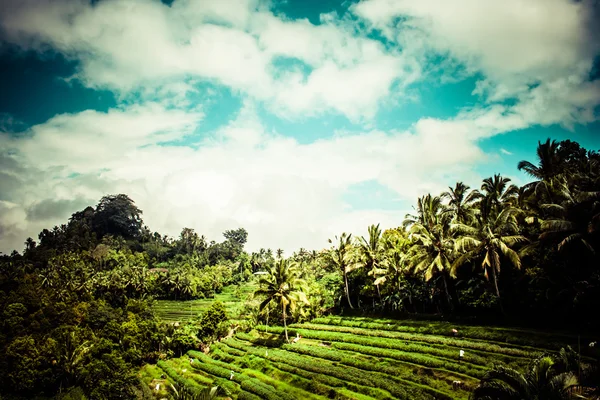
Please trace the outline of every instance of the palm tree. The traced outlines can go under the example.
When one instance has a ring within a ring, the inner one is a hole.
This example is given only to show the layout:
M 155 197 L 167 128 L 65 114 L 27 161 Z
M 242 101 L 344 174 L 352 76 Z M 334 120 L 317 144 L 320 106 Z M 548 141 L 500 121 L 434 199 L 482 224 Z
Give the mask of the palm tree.
M 403 230 L 403 235 L 386 236 L 383 240 L 383 253 L 382 264 L 386 269 L 387 274 L 377 278 L 376 282 L 379 284 L 383 284 L 387 281 L 387 277 L 391 277 L 391 281 L 397 288 L 397 293 L 402 292 L 401 283 L 401 276 L 405 273 L 409 260 L 408 254 L 412 243 L 411 242 Z M 409 296 L 409 301 L 412 307 L 412 297 Z
M 380 303 L 381 303 L 381 295 L 379 286 L 379 282 L 376 277 L 379 275 L 385 274 L 386 270 L 381 268 L 380 267 L 383 249 L 381 239 L 382 232 L 378 224 L 376 225 L 372 225 L 368 227 L 369 238 L 361 237 L 359 244 L 359 248 L 365 262 L 365 265 L 369 270 L 368 274 L 373 276 L 376 279 L 374 283 L 376 287 Z
M 561 354 L 557 357 L 545 355 L 535 359 L 524 374 L 511 368 L 499 366 L 488 372 L 482 379 L 479 385 L 472 394 L 471 400 L 520 400 L 524 399 L 539 400 L 550 400 L 575 399 L 572 390 L 579 384 L 576 372 L 577 365 L 565 365 L 561 359 Z M 565 353 L 564 348 L 561 353 Z
M 449 191 L 441 193 L 441 199 L 448 199 L 448 205 L 444 211 L 451 214 L 454 221 L 458 223 L 467 223 L 472 220 L 474 216 L 473 212 L 472 205 L 475 200 L 477 195 L 476 191 L 467 192 L 471 188 L 462 182 L 457 182 L 454 188 L 449 187 Z
M 350 307 L 352 310 L 354 308 L 351 302 L 349 292 L 348 278 L 347 275 L 357 266 L 354 258 L 353 260 L 351 234 L 342 233 L 339 239 L 336 235 L 335 240 L 340 243 L 336 247 L 334 246 L 327 254 L 328 261 L 336 267 L 336 269 L 342 272 L 344 281 L 344 288 L 347 300 Z M 332 243 L 331 238 L 328 243 Z
M 557 194 L 557 201 L 553 203 L 541 205 L 541 209 L 545 211 L 549 217 L 542 222 L 542 232 L 540 239 L 550 239 L 558 241 L 558 250 L 561 251 L 570 246 L 577 243 L 583 245 L 585 249 L 594 254 L 597 252 L 593 245 L 593 238 L 600 230 L 600 191 L 596 192 L 571 191 L 566 181 L 561 179 L 560 190 Z
M 276 256 L 279 260 L 280 259 L 283 257 L 284 250 L 280 248 L 279 249 L 278 248 L 276 252 Z
M 454 242 L 449 233 L 449 224 L 447 220 L 441 220 L 439 224 L 429 227 L 424 225 L 418 224 L 413 225 L 410 232 L 410 237 L 414 242 L 409 254 L 410 259 L 410 263 L 414 272 L 419 273 L 424 273 L 424 277 L 425 281 L 429 281 L 435 277 L 441 276 L 443 281 L 444 289 L 448 303 L 451 309 L 454 308 L 448 285 L 448 281 L 449 277 L 456 278 L 455 270 L 452 266 L 452 262 L 454 255 Z
M 428 194 L 418 199 L 417 216 L 407 215 L 403 223 L 404 226 L 410 226 L 409 237 L 414 243 L 409 253 L 411 269 L 417 273 L 424 273 L 425 282 L 441 275 L 444 289 L 449 306 L 453 310 L 453 304 L 448 285 L 448 277 L 455 277 L 452 265 L 454 246 L 449 230 L 450 220 L 449 214 L 443 212 L 443 206 L 440 196 L 432 196 Z
M 485 217 L 492 213 L 498 213 L 505 208 L 515 205 L 517 200 L 519 190 L 517 186 L 511 183 L 510 185 L 511 179 L 506 177 L 502 177 L 499 173 L 491 177 L 484 179 L 483 183 L 481 187 L 481 192 L 477 192 L 473 195 L 475 199 L 479 199 L 479 207 L 480 211 Z
M 413 225 L 418 223 L 419 224 L 430 227 L 436 224 L 439 213 L 442 207 L 441 198 L 438 196 L 432 196 L 428 194 L 425 196 L 420 197 L 417 201 L 416 215 L 406 214 L 403 224 L 404 228 L 409 228 Z
M 297 269 L 289 265 L 286 260 L 282 259 L 269 269 L 269 274 L 260 279 L 261 288 L 254 292 L 254 296 L 266 296 L 266 298 L 260 305 L 258 309 L 262 311 L 271 301 L 275 301 L 281 305 L 286 340 L 289 342 L 287 327 L 287 312 L 288 308 L 292 312 L 296 309 L 298 302 L 309 305 L 304 289 L 305 282 L 299 278 L 299 273 Z
M 208 387 L 200 389 L 191 388 L 180 384 L 176 383 L 170 385 L 170 391 L 172 395 L 174 400 L 210 400 L 217 399 L 220 390 L 219 386 Z
M 549 181 L 562 172 L 563 162 L 559 154 L 559 143 L 554 140 L 547 139 L 545 143 L 538 142 L 537 152 L 538 164 L 537 166 L 530 162 L 525 160 L 520 161 L 518 164 L 518 169 L 522 170 L 539 181 Z
M 36 247 L 36 242 L 30 237 L 28 237 L 24 243 L 26 247 L 25 248 L 25 252 L 28 252 L 32 250 Z
M 496 216 L 492 215 L 480 215 L 472 226 L 461 224 L 456 224 L 451 227 L 459 236 L 455 242 L 456 250 L 463 254 L 454 262 L 453 269 L 457 268 L 466 262 L 475 259 L 481 259 L 481 266 L 484 271 L 484 275 L 488 280 L 492 279 L 498 299 L 501 299 L 497 280 L 501 270 L 501 254 L 517 268 L 521 268 L 521 261 L 517 252 L 511 248 L 528 240 L 524 236 L 518 234 L 519 230 L 514 209 L 505 209 Z

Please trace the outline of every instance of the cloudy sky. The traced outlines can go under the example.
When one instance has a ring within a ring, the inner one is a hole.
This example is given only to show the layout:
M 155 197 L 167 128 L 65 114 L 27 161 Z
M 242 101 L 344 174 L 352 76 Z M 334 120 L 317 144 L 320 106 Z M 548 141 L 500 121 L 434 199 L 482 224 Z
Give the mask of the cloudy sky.
M 515 168 L 520 159 L 534 160 L 537 140 L 571 138 L 591 149 L 600 149 L 600 8 L 597 1 L 543 0 L 374 0 L 352 1 L 306 0 L 268 1 L 252 0 L 2 0 L 0 10 L 0 251 L 22 250 L 25 239 L 66 220 L 72 213 L 96 202 L 105 194 L 128 193 L 142 210 L 149 228 L 175 236 L 186 226 L 220 242 L 222 231 L 243 226 L 249 231 L 249 250 L 265 247 L 292 249 L 325 247 L 327 238 L 345 231 L 361 235 L 372 222 L 397 227 L 420 194 L 438 192 L 460 180 L 476 188 L 484 178 L 498 171 L 520 184 L 528 179 Z

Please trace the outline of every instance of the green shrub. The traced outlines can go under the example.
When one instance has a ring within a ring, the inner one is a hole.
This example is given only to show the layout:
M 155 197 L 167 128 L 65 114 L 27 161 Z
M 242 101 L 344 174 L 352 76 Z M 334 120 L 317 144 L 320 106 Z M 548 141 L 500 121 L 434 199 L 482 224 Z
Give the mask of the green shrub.
M 167 362 L 163 361 L 158 361 L 157 364 L 170 378 L 178 384 L 191 390 L 199 389 L 200 387 L 196 382 L 190 379 L 185 378 L 178 374 L 175 369 L 170 366 Z

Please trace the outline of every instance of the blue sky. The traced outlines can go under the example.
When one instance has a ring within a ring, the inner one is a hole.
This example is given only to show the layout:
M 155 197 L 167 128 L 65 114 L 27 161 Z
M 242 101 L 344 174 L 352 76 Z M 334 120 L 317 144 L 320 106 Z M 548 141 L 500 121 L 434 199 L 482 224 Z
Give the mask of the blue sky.
M 325 248 L 327 238 L 344 231 L 365 235 L 368 224 L 397 227 L 420 194 L 440 192 L 460 180 L 476 188 L 482 179 L 498 172 L 521 184 L 529 179 L 515 168 L 520 159 L 535 160 L 536 143 L 547 138 L 576 140 L 589 149 L 600 149 L 600 105 L 598 6 L 591 1 L 543 0 L 508 0 L 504 2 L 376 0 L 348 1 L 177 0 L 163 3 L 153 0 L 9 0 L 0 5 L 0 165 L 0 252 L 21 249 L 25 238 L 66 220 L 72 213 L 110 193 L 128 193 L 143 210 L 146 223 L 153 229 L 176 236 L 185 225 L 218 241 L 224 230 L 242 226 L 249 230 L 249 248 Z

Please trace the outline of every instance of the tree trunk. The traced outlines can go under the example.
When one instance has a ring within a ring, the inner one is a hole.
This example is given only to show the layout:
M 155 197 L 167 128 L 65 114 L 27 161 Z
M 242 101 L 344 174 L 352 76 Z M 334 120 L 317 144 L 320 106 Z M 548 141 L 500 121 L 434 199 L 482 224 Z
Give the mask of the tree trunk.
M 271 309 L 267 308 L 267 314 L 266 321 L 265 332 L 268 332 L 268 326 L 269 318 L 270 310 Z
M 502 314 L 505 315 L 505 313 L 502 302 L 502 299 L 500 295 L 498 284 L 498 280 L 495 268 L 492 268 L 492 272 L 494 283 L 496 293 L 498 298 L 499 304 L 500 309 Z
M 289 339 L 287 330 L 286 317 L 286 308 L 285 303 L 282 308 L 283 308 L 283 315 L 284 329 L 286 340 L 289 344 Z
M 451 295 L 450 294 L 447 282 L 446 273 L 444 272 L 442 272 L 443 281 L 446 295 L 447 296 L 447 300 L 449 304 L 451 312 L 455 311 L 454 310 L 454 307 Z
M 344 269 L 343 275 L 344 273 L 345 291 L 346 295 L 349 306 L 352 309 L 354 309 L 353 304 L 352 306 L 351 300 L 349 294 L 349 289 L 347 275 L 346 271 Z

